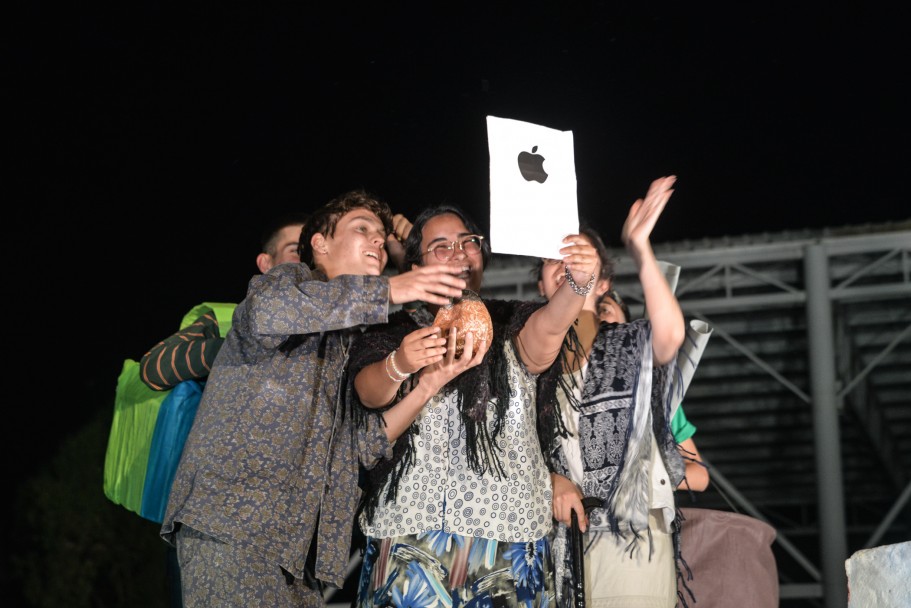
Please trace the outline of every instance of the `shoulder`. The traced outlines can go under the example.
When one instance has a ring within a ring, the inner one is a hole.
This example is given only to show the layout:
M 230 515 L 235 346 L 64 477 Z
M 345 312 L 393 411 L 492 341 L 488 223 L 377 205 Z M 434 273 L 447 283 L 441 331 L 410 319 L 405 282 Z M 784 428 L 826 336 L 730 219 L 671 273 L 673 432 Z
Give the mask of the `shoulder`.
M 263 274 L 255 274 L 251 280 L 251 284 L 258 282 L 274 280 L 276 278 L 288 278 L 301 281 L 310 280 L 320 280 L 325 281 L 326 277 L 318 270 L 310 269 L 305 263 L 292 263 L 278 264 Z

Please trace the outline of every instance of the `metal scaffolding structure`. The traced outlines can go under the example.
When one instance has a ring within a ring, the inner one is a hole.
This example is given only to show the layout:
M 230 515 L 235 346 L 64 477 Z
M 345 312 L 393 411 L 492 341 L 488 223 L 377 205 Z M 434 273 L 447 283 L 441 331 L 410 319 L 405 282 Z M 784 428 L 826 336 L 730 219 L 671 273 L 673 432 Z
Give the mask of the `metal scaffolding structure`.
M 903 223 L 665 244 L 654 247 L 659 258 L 682 267 L 676 293 L 686 316 L 708 322 L 715 330 L 684 401 L 688 418 L 699 428 L 695 439 L 712 472 L 712 487 L 692 505 L 746 512 L 775 526 L 782 600 L 807 600 L 831 608 L 842 608 L 848 603 L 844 563 L 851 552 L 878 544 L 911 539 L 911 347 L 911 221 Z M 485 297 L 532 299 L 539 297 L 530 259 L 517 256 L 497 256 L 485 274 Z M 637 317 L 644 311 L 638 278 L 623 249 L 611 252 L 618 261 L 614 284 Z

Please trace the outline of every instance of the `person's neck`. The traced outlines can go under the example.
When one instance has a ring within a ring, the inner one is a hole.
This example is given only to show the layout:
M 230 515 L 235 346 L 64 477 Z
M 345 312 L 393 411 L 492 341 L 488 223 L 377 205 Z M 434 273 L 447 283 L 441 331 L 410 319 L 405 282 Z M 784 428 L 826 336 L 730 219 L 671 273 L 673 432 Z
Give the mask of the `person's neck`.
M 583 309 L 577 318 L 574 324 L 576 332 L 587 353 L 589 352 L 600 324 L 600 320 L 595 312 Z
M 311 265 L 312 270 L 320 273 L 327 277 L 330 280 L 335 277 L 331 275 L 324 264 L 318 261 L 314 260 L 312 267 Z
M 567 371 L 573 371 L 581 368 L 583 363 L 587 359 L 590 352 L 600 324 L 600 321 L 594 312 L 583 308 L 574 323 L 574 329 L 582 350 L 583 360 L 577 360 L 575 352 L 567 350 Z

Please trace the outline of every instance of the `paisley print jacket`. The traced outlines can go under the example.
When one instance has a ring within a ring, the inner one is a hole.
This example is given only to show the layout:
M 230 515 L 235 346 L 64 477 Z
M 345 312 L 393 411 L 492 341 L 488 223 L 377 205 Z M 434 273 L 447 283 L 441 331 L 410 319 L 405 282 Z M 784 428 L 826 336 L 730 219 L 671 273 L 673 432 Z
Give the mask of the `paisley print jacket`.
M 344 411 L 345 368 L 350 344 L 363 325 L 382 323 L 388 319 L 388 277 L 344 275 L 331 280 L 302 264 L 283 264 L 251 280 L 245 300 L 238 305 L 226 340 L 215 361 L 175 477 L 161 533 L 171 543 L 177 521 L 281 566 L 295 577 L 302 578 L 311 539 L 317 543 L 315 578 L 340 588 L 344 584 L 353 520 L 358 499 L 357 480 L 359 459 L 367 466 L 392 453 L 380 419 L 374 417 L 355 428 Z

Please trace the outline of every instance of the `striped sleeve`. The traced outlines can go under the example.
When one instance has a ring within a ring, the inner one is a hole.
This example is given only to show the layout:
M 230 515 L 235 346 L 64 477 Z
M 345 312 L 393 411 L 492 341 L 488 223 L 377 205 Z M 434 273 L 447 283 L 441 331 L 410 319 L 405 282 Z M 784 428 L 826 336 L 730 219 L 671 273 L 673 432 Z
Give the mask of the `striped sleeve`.
M 187 379 L 201 379 L 207 377 L 215 358 L 219 351 L 224 340 L 220 335 L 218 322 L 214 314 L 210 312 L 201 316 L 188 326 L 157 344 L 144 355 L 140 362 L 140 376 L 143 382 L 153 390 L 167 390 Z

